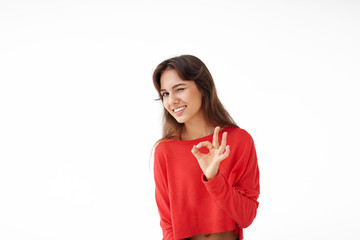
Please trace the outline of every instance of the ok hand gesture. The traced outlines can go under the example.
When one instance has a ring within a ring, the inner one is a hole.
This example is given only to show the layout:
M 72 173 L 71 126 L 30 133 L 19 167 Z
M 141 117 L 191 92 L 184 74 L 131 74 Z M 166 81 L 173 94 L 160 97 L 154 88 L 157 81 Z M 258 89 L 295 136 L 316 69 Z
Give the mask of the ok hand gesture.
M 208 141 L 201 142 L 197 145 L 192 148 L 191 152 L 196 158 L 207 180 L 211 180 L 218 172 L 219 166 L 221 162 L 229 156 L 230 151 L 230 147 L 228 144 L 226 147 L 226 142 L 227 132 L 223 132 L 221 144 L 219 147 L 218 134 L 219 136 L 220 127 L 216 127 L 214 131 L 213 138 L 213 142 L 211 143 Z M 204 154 L 197 150 L 203 147 L 207 147 L 209 150 L 209 154 Z

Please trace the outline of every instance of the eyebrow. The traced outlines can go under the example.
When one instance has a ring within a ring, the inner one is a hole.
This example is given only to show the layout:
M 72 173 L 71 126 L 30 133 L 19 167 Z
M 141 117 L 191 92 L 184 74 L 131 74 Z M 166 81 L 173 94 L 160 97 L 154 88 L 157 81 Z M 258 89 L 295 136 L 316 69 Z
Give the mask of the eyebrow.
M 180 86 L 185 85 L 186 87 L 186 84 L 184 83 L 180 83 L 175 85 L 171 88 L 173 89 Z M 160 92 L 165 91 L 167 90 L 165 89 L 160 89 Z

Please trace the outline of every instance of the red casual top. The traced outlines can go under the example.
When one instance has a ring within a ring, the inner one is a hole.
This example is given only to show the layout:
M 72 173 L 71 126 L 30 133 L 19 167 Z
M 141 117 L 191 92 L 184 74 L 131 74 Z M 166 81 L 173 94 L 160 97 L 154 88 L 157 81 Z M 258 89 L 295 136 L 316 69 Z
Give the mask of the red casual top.
M 192 147 L 203 141 L 212 141 L 212 135 L 197 139 L 185 141 L 177 140 L 164 140 L 156 146 L 154 157 L 155 196 L 160 216 L 160 224 L 162 228 L 164 240 L 175 240 L 184 239 L 195 235 L 236 230 L 235 231 L 241 240 L 243 238 L 242 229 L 248 227 L 254 219 L 257 213 L 259 190 L 259 173 L 255 148 L 252 137 L 245 130 L 235 127 L 228 127 L 220 131 L 219 136 L 220 141 L 223 132 L 228 132 L 227 145 L 230 145 L 230 155 L 221 162 L 218 173 L 212 180 L 206 181 L 197 160 L 191 152 Z M 207 149 L 199 149 L 204 153 Z

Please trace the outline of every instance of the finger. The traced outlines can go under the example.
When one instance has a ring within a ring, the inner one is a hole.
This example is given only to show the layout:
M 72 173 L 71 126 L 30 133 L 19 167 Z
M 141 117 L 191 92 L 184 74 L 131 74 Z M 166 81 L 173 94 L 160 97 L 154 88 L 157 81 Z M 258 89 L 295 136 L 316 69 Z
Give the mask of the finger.
M 220 155 L 219 160 L 219 162 L 221 162 L 229 156 L 230 150 L 230 146 L 228 146 L 230 145 L 226 146 L 226 149 L 224 154 Z
M 199 149 L 203 147 L 207 147 L 208 149 L 212 149 L 213 148 L 213 144 L 208 141 L 204 141 L 202 142 L 201 142 L 197 145 L 196 146 L 197 149 Z
M 213 143 L 212 143 L 215 148 L 218 148 L 219 146 L 218 136 L 220 129 L 220 128 L 221 127 L 217 126 L 214 131 L 213 138 Z
M 191 150 L 192 154 L 198 159 L 199 159 L 201 154 L 199 150 L 197 149 L 195 145 L 194 145 L 192 149 Z
M 224 132 L 222 135 L 222 139 L 221 144 L 219 148 L 220 153 L 223 153 L 225 150 L 226 146 L 227 132 Z

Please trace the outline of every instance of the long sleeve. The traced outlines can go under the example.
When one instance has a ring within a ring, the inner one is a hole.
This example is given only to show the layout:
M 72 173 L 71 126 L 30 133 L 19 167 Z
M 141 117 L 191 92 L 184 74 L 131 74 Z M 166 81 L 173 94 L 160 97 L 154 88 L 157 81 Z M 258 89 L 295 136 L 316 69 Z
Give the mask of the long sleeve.
M 154 160 L 154 168 L 155 190 L 155 196 L 158 209 L 160 217 L 160 225 L 162 229 L 163 233 L 163 240 L 174 240 L 174 237 L 172 225 L 170 207 L 170 203 L 168 193 L 167 175 L 166 170 L 166 165 L 164 160 L 159 155 L 155 149 Z
M 259 172 L 255 147 L 251 136 L 246 143 L 239 147 L 241 149 L 234 153 L 232 157 L 236 158 L 236 162 L 234 167 L 230 173 L 228 178 L 221 171 L 221 165 L 218 173 L 214 178 L 209 181 L 205 180 L 204 176 L 201 178 L 207 190 L 218 206 L 220 206 L 241 228 L 245 228 L 249 226 L 255 218 L 257 211 L 258 203 L 257 199 L 259 195 Z

